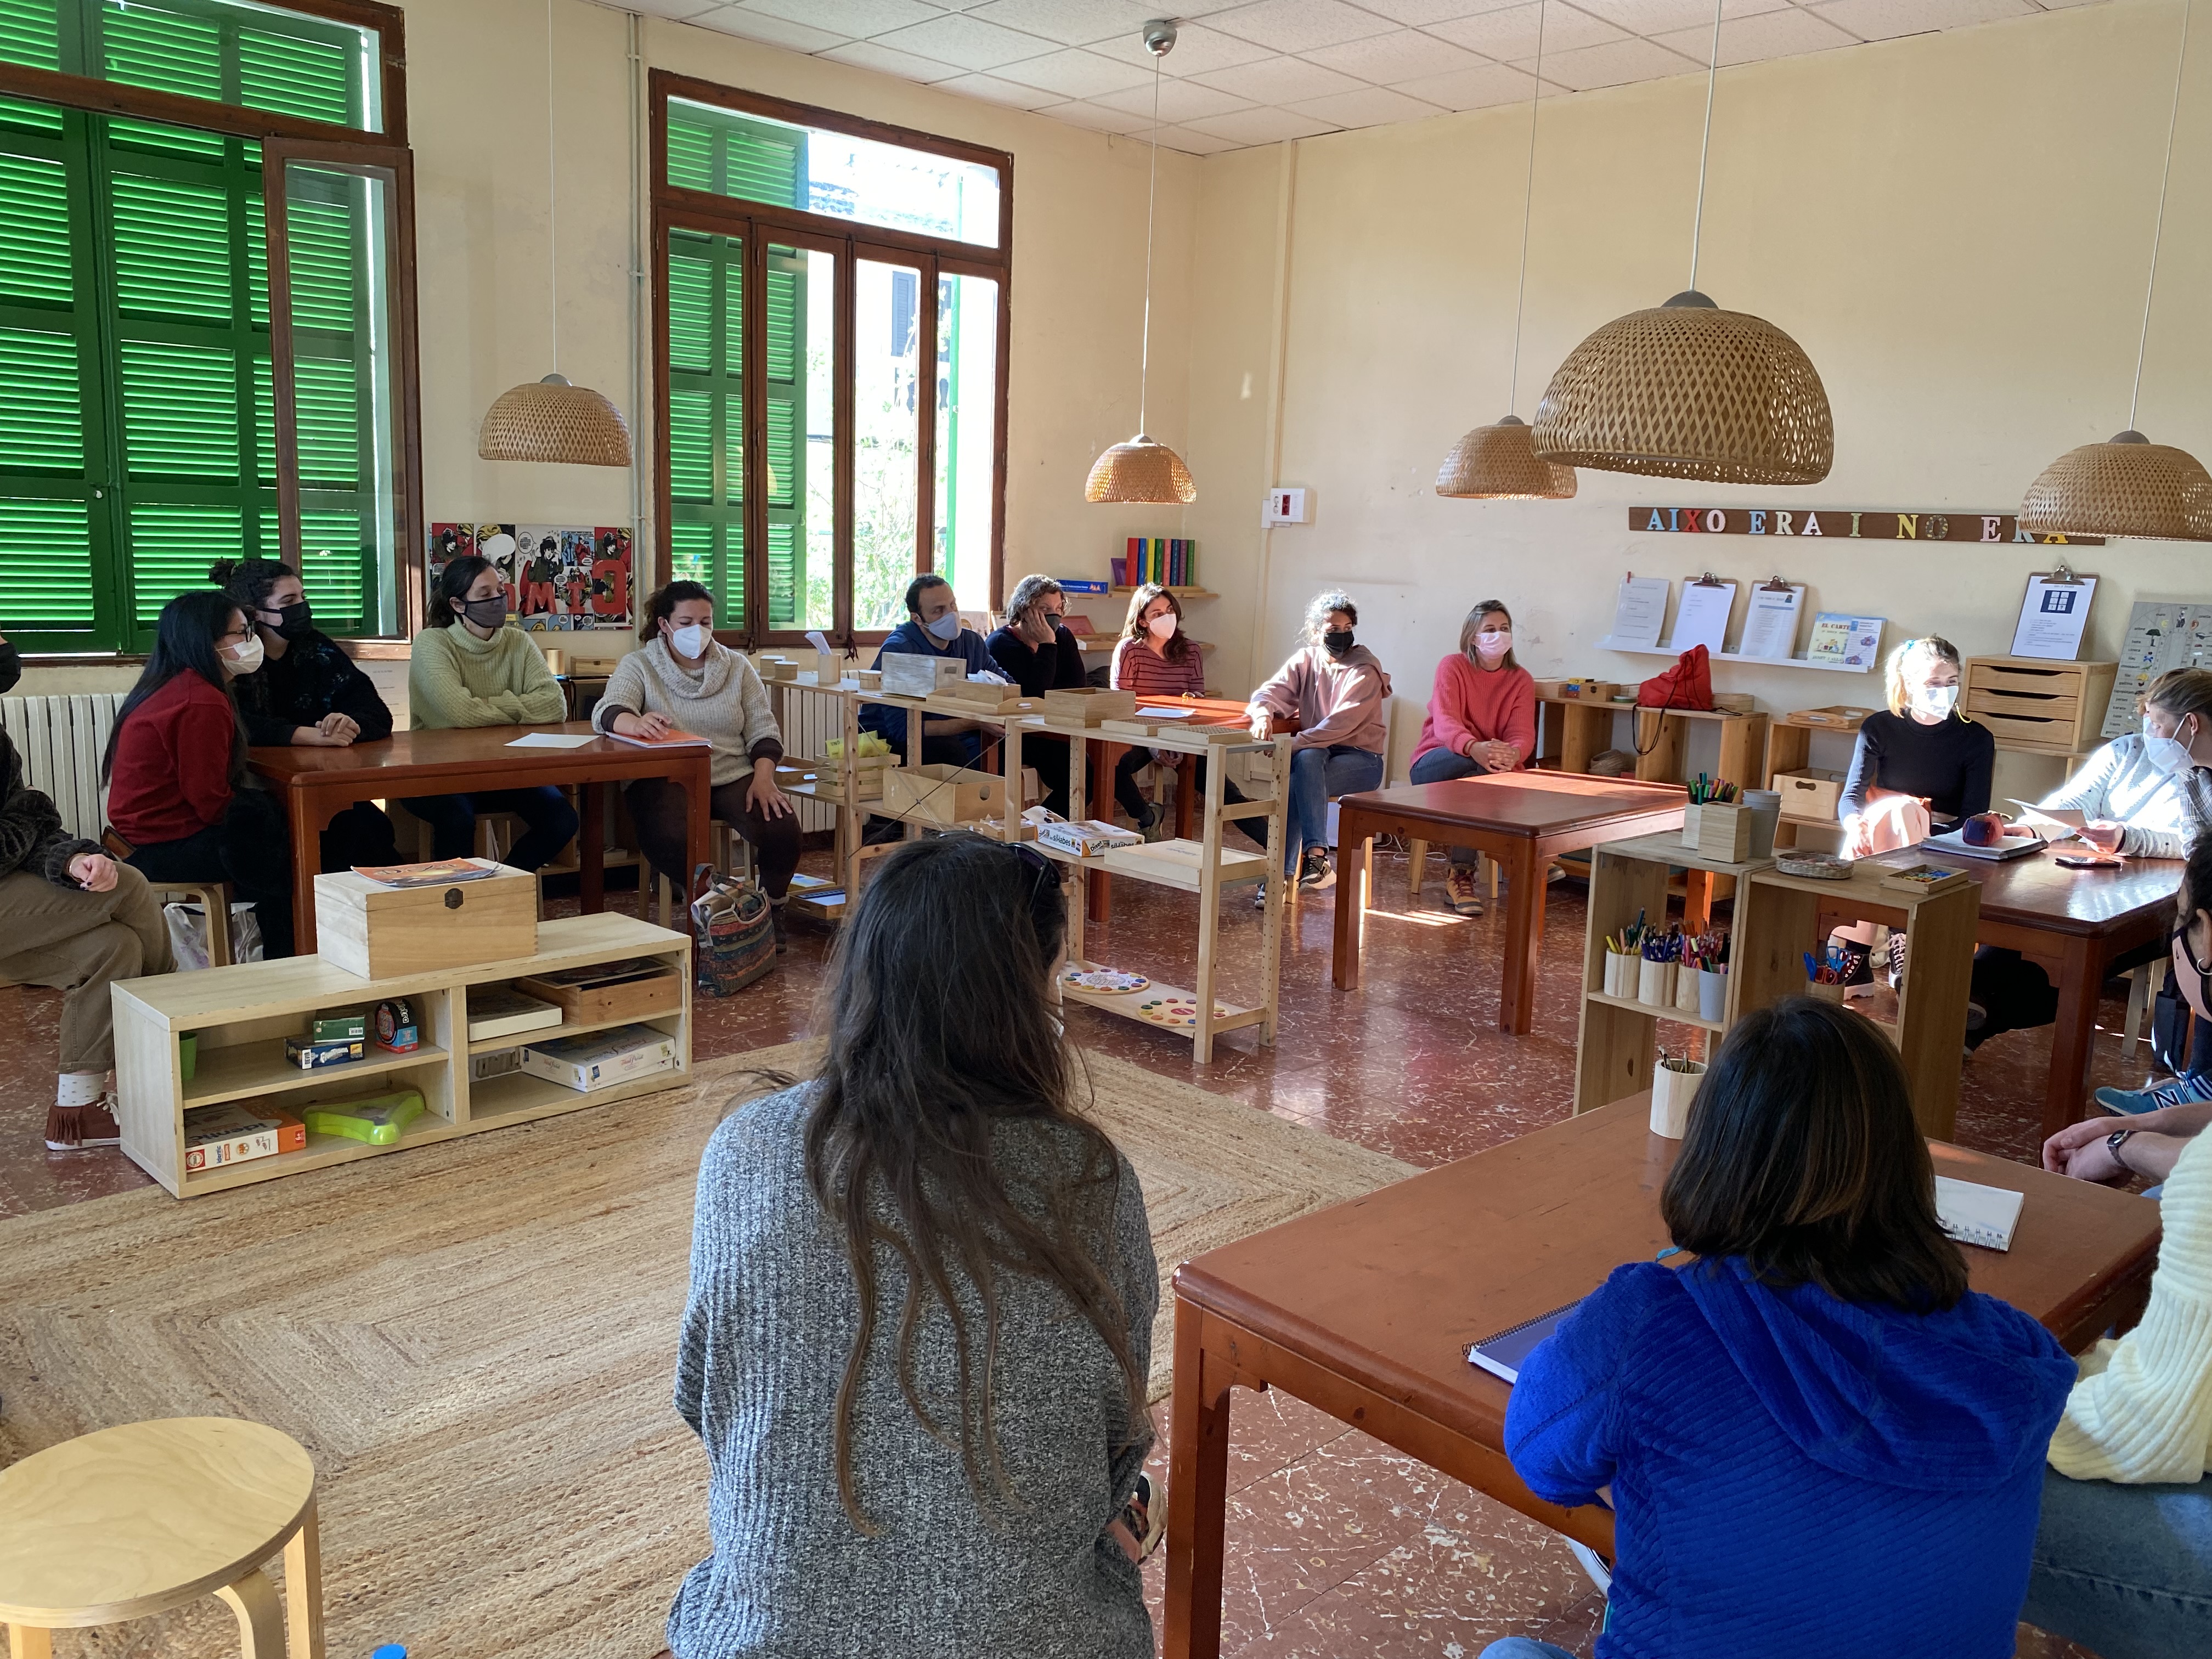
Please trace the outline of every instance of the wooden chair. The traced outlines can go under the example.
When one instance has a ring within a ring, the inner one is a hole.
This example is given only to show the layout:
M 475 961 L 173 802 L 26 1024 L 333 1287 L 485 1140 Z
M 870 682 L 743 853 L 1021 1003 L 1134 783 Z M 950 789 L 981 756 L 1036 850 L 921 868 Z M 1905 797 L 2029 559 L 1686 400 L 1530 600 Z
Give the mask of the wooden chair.
M 213 967 L 229 965 L 233 960 L 230 915 L 234 896 L 232 885 L 227 882 L 149 882 L 149 886 L 159 902 L 179 902 L 198 904 L 208 919 L 209 966 Z
M 710 820 L 710 857 L 716 869 L 737 874 L 743 879 L 752 880 L 754 871 L 752 847 L 730 823 L 718 817 Z M 683 930 L 689 927 L 688 905 L 680 908 L 674 904 L 672 888 L 667 879 L 647 863 L 641 866 L 651 871 L 651 888 L 658 900 L 659 926 Z M 643 921 L 647 908 L 644 886 L 641 884 L 640 916 Z
M 2147 1016 L 2154 1009 L 2156 998 L 2163 988 L 2168 969 L 2167 958 L 2162 956 L 2129 969 L 2127 975 L 2130 989 L 2124 1024 L 2122 1034 L 2122 1054 L 2124 1060 L 2130 1056 L 2136 1044 L 2151 1041 Z
M 213 1593 L 238 1616 L 243 1659 L 320 1659 L 324 1652 L 315 1468 L 301 1445 L 275 1428 L 234 1418 L 180 1418 L 126 1424 L 65 1441 L 0 1470 L 0 1624 L 7 1626 L 11 1659 L 51 1659 L 51 1631 L 116 1624 L 165 1613 Z M 259 1565 L 281 1549 L 284 1558 L 284 1608 Z

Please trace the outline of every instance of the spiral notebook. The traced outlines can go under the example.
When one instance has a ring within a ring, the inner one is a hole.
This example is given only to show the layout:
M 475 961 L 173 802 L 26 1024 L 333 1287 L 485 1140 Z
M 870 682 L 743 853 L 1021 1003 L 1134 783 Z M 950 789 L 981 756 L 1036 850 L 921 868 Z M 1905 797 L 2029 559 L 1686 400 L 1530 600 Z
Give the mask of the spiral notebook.
M 2023 1193 L 1937 1176 L 1935 1182 L 1938 1220 L 1946 1234 L 1956 1241 L 1999 1251 L 2008 1250 L 2024 1200 Z
M 1470 1346 L 1466 1353 L 1468 1361 L 1510 1383 L 1516 1382 L 1519 1370 L 1529 1353 L 1565 1321 L 1579 1304 L 1578 1301 L 1547 1313 Z

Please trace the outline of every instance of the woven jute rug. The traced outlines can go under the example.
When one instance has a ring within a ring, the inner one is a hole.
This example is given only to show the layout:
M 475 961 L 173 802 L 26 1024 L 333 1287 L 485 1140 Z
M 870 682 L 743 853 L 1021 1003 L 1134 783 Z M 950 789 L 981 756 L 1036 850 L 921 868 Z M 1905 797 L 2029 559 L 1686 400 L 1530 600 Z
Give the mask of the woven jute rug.
M 794 1044 L 703 1063 L 691 1088 L 180 1203 L 154 1188 L 0 1222 L 0 1465 L 92 1429 L 151 1417 L 236 1414 L 283 1427 L 309 1449 L 319 1474 L 326 1618 L 331 1659 L 363 1659 L 380 1643 L 404 1643 L 413 1659 L 653 1656 L 675 1584 L 707 1551 L 704 1455 L 671 1404 L 699 1152 L 757 1068 L 804 1073 L 816 1050 Z M 1096 1116 L 1140 1173 L 1164 1278 L 1152 1388 L 1165 1393 L 1171 1347 L 1165 1279 L 1177 1261 L 1271 1224 L 1401 1178 L 1411 1167 L 1114 1059 L 1091 1056 Z M 103 1630 L 55 1633 L 56 1655 L 231 1656 L 240 1650 L 233 1616 L 210 1598 L 172 1615 Z

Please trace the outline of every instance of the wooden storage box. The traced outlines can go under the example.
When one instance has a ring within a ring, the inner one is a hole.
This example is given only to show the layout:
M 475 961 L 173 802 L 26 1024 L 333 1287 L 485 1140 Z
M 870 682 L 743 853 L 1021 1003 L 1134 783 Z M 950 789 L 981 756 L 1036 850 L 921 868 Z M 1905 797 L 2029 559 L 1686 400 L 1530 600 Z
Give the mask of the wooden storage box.
M 764 682 L 791 681 L 795 679 L 799 665 L 794 659 L 780 654 L 759 653 L 751 659 L 759 676 Z
M 995 775 L 950 765 L 925 765 L 921 767 L 884 771 L 883 799 L 887 811 L 915 816 L 936 824 L 950 826 L 988 817 L 1003 816 L 1006 804 L 1005 779 Z
M 562 1008 L 564 1024 L 574 1025 L 640 1018 L 679 1009 L 682 1002 L 682 979 L 666 962 L 649 959 L 615 962 L 516 980 L 514 989 Z
M 360 977 L 380 979 L 431 972 L 481 963 L 526 958 L 537 954 L 538 883 L 534 874 L 503 866 L 494 876 L 469 882 L 412 888 L 386 887 L 350 872 L 315 876 L 314 905 L 320 957 Z
M 1537 680 L 1534 684 L 1539 700 L 1606 702 L 1621 688 L 1615 683 L 1583 679 L 1566 678 L 1552 680 Z
M 1961 699 L 1966 714 L 1988 726 L 2001 748 L 2057 755 L 2082 753 L 2096 747 L 2118 666 L 2115 662 L 2058 662 L 2034 658 L 1971 658 L 1966 662 Z
M 974 681 L 963 678 L 942 684 L 925 700 L 925 706 L 959 715 L 972 713 L 990 714 L 1018 711 L 1027 708 L 1018 685 Z
M 1133 717 L 1136 709 L 1135 692 L 1085 687 L 1047 690 L 1043 696 L 1043 715 L 1048 722 L 1064 725 L 1097 726 L 1107 719 Z
M 1835 823 L 1845 774 L 1826 769 L 1804 768 L 1775 774 L 1772 787 L 1782 795 L 1781 813 L 1785 817 Z
M 1686 808 L 1681 844 L 1685 848 L 1727 863 L 1742 863 L 1749 860 L 1753 816 L 1747 808 L 1731 803 L 1713 802 L 1691 805 Z
M 884 695 L 927 697 L 950 683 L 965 683 L 966 664 L 962 658 L 885 652 L 879 656 L 878 667 L 881 678 L 881 690 Z

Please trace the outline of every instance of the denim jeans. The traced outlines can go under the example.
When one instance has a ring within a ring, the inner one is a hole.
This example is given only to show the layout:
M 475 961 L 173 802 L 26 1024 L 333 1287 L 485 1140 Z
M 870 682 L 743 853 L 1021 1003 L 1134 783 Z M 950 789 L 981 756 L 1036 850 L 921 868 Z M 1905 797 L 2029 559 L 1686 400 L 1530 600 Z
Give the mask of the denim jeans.
M 1302 848 L 1327 845 L 1327 804 L 1333 798 L 1378 787 L 1384 774 L 1384 757 L 1380 754 L 1348 745 L 1300 748 L 1292 756 L 1288 798 L 1289 830 L 1285 845 L 1285 870 L 1295 875 Z
M 477 820 L 479 813 L 509 812 L 522 818 L 527 829 L 515 842 L 502 861 L 510 867 L 534 872 L 555 858 L 578 832 L 578 814 L 560 790 L 549 785 L 534 787 L 404 799 L 402 805 L 433 828 L 433 858 L 445 860 L 474 855 Z
M 1502 1639 L 1488 1645 L 1482 1651 L 1480 1659 L 1576 1659 L 1570 1651 L 1551 1644 L 1527 1638 L 1515 1637 Z
M 2099 1480 L 2077 1481 L 2047 1470 L 2027 1598 L 2020 1617 L 2043 1630 L 2091 1647 L 2105 1659 L 2172 1659 L 2173 1656 L 2212 1654 L 2212 1477 L 2188 1485 L 2123 1485 Z
M 1430 750 L 1413 762 L 1408 775 L 1410 783 L 1419 785 L 1486 775 L 1489 769 L 1473 759 L 1442 748 Z M 1473 870 L 1478 864 L 1478 854 L 1474 848 L 1453 846 L 1448 849 L 1451 866 Z

